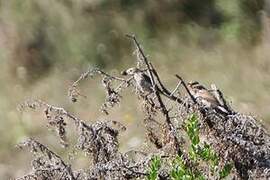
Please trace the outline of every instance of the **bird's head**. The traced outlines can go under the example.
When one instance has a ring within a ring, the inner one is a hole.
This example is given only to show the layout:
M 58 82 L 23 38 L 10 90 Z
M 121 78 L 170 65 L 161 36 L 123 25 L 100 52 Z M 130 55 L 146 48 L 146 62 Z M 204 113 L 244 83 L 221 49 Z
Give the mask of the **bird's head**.
M 199 82 L 195 81 L 191 81 L 187 83 L 187 86 L 192 88 L 193 87 L 200 85 Z
M 199 89 L 197 90 L 207 89 L 198 82 L 196 81 L 192 81 L 188 83 L 187 82 L 187 86 L 192 89 Z
M 133 67 L 134 68 L 130 68 L 126 70 L 121 72 L 122 75 L 134 75 L 136 73 L 142 71 L 140 69 Z

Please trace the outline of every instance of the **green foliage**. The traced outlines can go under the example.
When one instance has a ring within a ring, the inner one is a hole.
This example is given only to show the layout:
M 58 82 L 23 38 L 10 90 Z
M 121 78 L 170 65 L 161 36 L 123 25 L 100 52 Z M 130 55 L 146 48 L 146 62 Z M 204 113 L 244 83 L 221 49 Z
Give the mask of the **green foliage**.
M 210 145 L 206 144 L 205 143 L 202 147 L 199 143 L 200 143 L 199 132 L 199 124 L 198 119 L 196 115 L 192 114 L 188 120 L 186 126 L 186 131 L 188 135 L 191 142 L 191 145 L 189 153 L 191 159 L 195 161 L 201 159 L 205 161 L 210 162 L 212 166 L 217 166 L 218 162 L 218 157 L 216 153 L 211 149 Z
M 172 169 L 170 173 L 170 177 L 174 180 L 193 180 L 197 179 L 199 180 L 203 180 L 206 178 L 199 172 L 194 172 L 189 168 L 187 167 L 182 159 L 182 157 L 178 156 L 174 159 L 174 160 L 172 164 Z
M 209 164 L 210 169 L 214 174 L 216 170 L 217 171 L 219 163 L 219 157 L 211 147 L 210 145 L 206 144 L 205 143 L 202 147 L 200 144 L 199 131 L 199 124 L 198 117 L 194 114 L 192 114 L 187 121 L 185 128 L 186 128 L 186 131 L 191 143 L 189 150 L 189 157 L 193 162 L 194 160 L 194 164 L 198 164 L 198 162 L 204 162 L 208 164 Z M 179 180 L 186 179 L 190 180 L 197 179 L 205 179 L 205 178 L 202 173 L 197 171 L 198 170 L 192 170 L 185 165 L 183 160 L 182 157 L 177 156 L 173 162 L 172 167 L 171 174 L 170 174 L 172 179 Z M 221 179 L 227 177 L 230 173 L 232 168 L 232 164 L 226 164 L 223 169 L 219 172 L 219 178 Z
M 190 139 L 193 146 L 194 146 L 198 145 L 200 141 L 199 136 L 198 118 L 193 114 L 192 114 L 188 120 L 188 121 L 186 125 L 186 131 Z
M 210 165 L 213 167 L 218 165 L 218 161 L 219 161 L 217 154 L 214 151 L 210 146 L 211 145 L 205 144 L 203 148 L 199 151 L 199 154 L 200 158 L 201 158 L 205 161 L 210 162 Z
M 226 164 L 223 169 L 219 172 L 219 175 L 221 179 L 227 177 L 230 173 L 232 168 L 233 168 L 232 164 Z
M 161 164 L 161 158 L 157 156 L 154 156 L 151 161 L 150 164 L 149 170 L 148 173 L 147 180 L 156 180 L 158 177 L 158 172 L 160 168 Z

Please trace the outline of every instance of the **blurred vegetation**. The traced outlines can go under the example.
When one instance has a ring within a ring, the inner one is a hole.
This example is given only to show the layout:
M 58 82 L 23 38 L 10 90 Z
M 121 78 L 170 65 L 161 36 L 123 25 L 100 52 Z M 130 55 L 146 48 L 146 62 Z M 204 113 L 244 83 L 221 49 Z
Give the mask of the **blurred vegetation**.
M 148 1 L 140 0 L 10 0 L 0 0 L 0 99 L 1 138 L 0 161 L 5 164 L 14 164 L 13 147 L 21 138 L 35 134 L 42 136 L 47 133 L 40 130 L 41 123 L 33 118 L 22 116 L 16 112 L 16 104 L 25 98 L 31 96 L 43 98 L 54 103 L 60 103 L 84 117 L 86 113 L 80 110 L 80 106 L 92 108 L 95 104 L 100 102 L 103 95 L 95 88 L 88 84 L 90 92 L 96 92 L 76 109 L 66 101 L 65 95 L 70 81 L 78 77 L 81 72 L 90 66 L 98 66 L 109 70 L 114 73 L 132 65 L 132 44 L 123 36 L 127 33 L 134 33 L 138 36 L 150 58 L 162 72 L 170 86 L 174 78 L 167 76 L 177 71 L 189 80 L 197 80 L 207 84 L 214 82 L 222 89 L 235 106 L 245 112 L 250 112 L 259 114 L 266 120 L 270 118 L 269 94 L 270 86 L 270 67 L 269 56 L 263 44 L 265 40 L 264 27 L 266 26 L 262 21 L 262 10 L 265 9 L 264 0 L 152 0 Z M 126 107 L 120 107 L 122 120 L 129 124 L 133 129 L 130 134 L 138 133 L 140 128 L 135 128 L 140 125 L 137 110 L 131 109 L 135 106 L 130 105 Z M 9 165 L 4 167 L 0 172 L 8 177 L 16 176 L 22 172 L 13 174 L 8 170 Z M 91 116 L 99 116 L 98 110 L 92 109 Z M 16 155 L 18 162 L 26 156 Z M 115 112 L 115 117 L 119 117 L 119 112 Z M 137 138 L 142 140 L 142 135 Z M 89 91 L 84 93 L 89 95 Z
M 15 71 L 18 66 L 24 66 L 31 74 L 31 78 L 35 78 L 42 75 L 41 71 L 46 71 L 56 64 L 61 63 L 70 65 L 77 64 L 90 64 L 103 67 L 108 66 L 114 66 L 125 61 L 125 56 L 127 53 L 127 42 L 123 35 L 132 32 L 136 33 L 141 39 L 146 39 L 144 46 L 148 47 L 149 39 L 155 41 L 152 43 L 161 43 L 161 38 L 165 38 L 171 33 L 176 35 L 178 39 L 190 43 L 194 43 L 200 46 L 211 46 L 229 38 L 229 40 L 240 40 L 253 45 L 259 40 L 261 29 L 260 16 L 260 12 L 263 8 L 263 0 L 243 0 L 239 1 L 229 0 L 224 1 L 220 0 L 208 0 L 204 1 L 196 0 L 149 1 L 137 0 L 126 0 L 114 1 L 104 0 L 100 1 L 90 0 L 61 0 L 57 1 L 29 0 L 23 1 L 12 0 L 1 2 L 1 22 L 6 37 L 14 37 L 7 42 L 12 48 L 11 58 Z

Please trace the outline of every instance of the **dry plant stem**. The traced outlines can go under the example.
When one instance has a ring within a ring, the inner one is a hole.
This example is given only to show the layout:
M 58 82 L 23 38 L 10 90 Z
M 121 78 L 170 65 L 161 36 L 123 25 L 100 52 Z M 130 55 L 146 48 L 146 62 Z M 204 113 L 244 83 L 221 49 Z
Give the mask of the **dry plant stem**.
M 123 83 L 128 81 L 122 78 L 117 77 L 109 75 L 109 74 L 97 68 L 92 69 L 88 68 L 90 69 L 86 72 L 82 74 L 81 75 L 71 86 L 71 88 L 76 88 L 78 86 L 79 82 L 89 77 L 89 76 L 92 77 L 96 74 L 100 74 L 105 76 L 111 79 L 117 80 L 123 82 Z
M 54 111 L 58 111 L 63 115 L 64 115 L 75 122 L 75 124 L 84 123 L 83 121 L 71 114 L 64 109 L 64 108 L 53 106 L 42 101 L 38 100 L 41 104 L 47 107 L 56 110 Z
M 184 87 L 190 97 L 194 104 L 198 104 L 197 100 L 196 99 L 191 93 L 188 88 L 184 80 L 180 76 L 176 74 L 175 76 L 180 80 Z M 209 120 L 210 119 L 205 117 L 207 117 L 206 113 L 204 108 L 199 108 L 199 112 L 201 113 L 204 118 L 206 118 L 205 121 L 206 121 L 209 127 L 213 127 L 213 123 Z
M 120 83 L 115 89 L 115 91 L 117 91 L 122 88 L 125 84 L 129 85 L 131 81 L 134 77 L 131 77 L 126 80 Z
M 134 35 L 127 35 L 127 37 L 131 38 L 134 42 L 140 53 L 145 64 L 146 64 L 149 76 L 150 77 L 154 92 L 155 96 L 156 96 L 161 108 L 161 110 L 164 116 L 170 132 L 173 137 L 174 144 L 175 146 L 175 150 L 176 150 L 178 154 L 182 154 L 178 140 L 176 135 L 176 131 L 174 126 L 170 118 L 169 113 L 164 103 L 163 102 L 159 92 L 158 87 L 154 80 L 153 69 L 152 69 L 150 64 L 141 47 L 139 43 Z M 159 78 L 157 75 L 156 77 L 159 79 Z M 155 73 L 156 75 L 158 74 L 156 73 Z M 159 82 L 161 82 L 160 79 Z
M 106 80 L 107 84 L 105 86 L 106 89 L 108 94 L 108 98 L 115 98 L 125 85 L 127 87 L 129 86 L 131 81 L 134 78 L 125 79 L 111 75 L 97 68 L 91 69 L 90 67 L 89 70 L 81 75 L 69 88 L 68 93 L 68 97 L 72 100 L 70 101 L 75 102 L 77 101 L 79 96 L 85 97 L 87 96 L 82 95 L 79 90 L 78 87 L 79 83 L 83 80 L 89 77 L 92 77 L 97 74 L 103 76 L 103 80 L 107 79 Z M 110 87 L 110 82 L 111 80 L 120 81 L 120 84 L 115 88 Z M 106 109 L 104 109 L 101 111 L 108 113 Z M 116 97 L 119 98 L 116 100 L 119 100 L 120 96 Z M 116 104 L 116 102 L 113 103 Z
M 147 67 L 147 69 L 149 76 L 151 80 L 152 85 L 154 89 L 154 91 L 157 91 L 157 88 L 155 83 L 153 74 L 152 73 L 151 68 L 146 56 L 145 55 L 143 51 L 140 46 L 140 45 L 135 36 L 136 35 L 126 35 L 127 37 L 132 39 L 134 41 L 135 45 L 139 51 L 142 56 L 142 58 Z
M 126 83 L 128 86 L 133 78 L 134 77 L 131 77 L 127 79 L 120 78 L 115 76 L 113 76 L 101 70 L 96 68 L 97 69 L 90 69 L 86 72 L 81 75 L 78 80 L 77 80 L 73 83 L 73 87 L 74 85 L 76 86 L 81 80 L 86 79 L 89 75 L 92 76 L 96 73 L 103 75 L 111 79 L 112 79 L 122 82 L 113 90 L 117 91 L 121 89 Z
M 148 174 L 143 172 L 134 170 L 133 168 L 135 168 L 143 164 L 144 163 L 146 162 L 142 162 L 141 163 L 131 166 L 126 166 L 126 165 L 114 167 L 105 167 L 101 170 L 106 171 L 111 171 L 111 172 L 115 171 L 119 171 L 120 169 L 124 169 L 129 171 L 140 176 L 147 176 Z M 146 161 L 147 164 L 149 160 L 150 162 L 150 158 L 146 160 Z
M 22 148 L 26 146 L 30 147 L 32 152 L 33 151 L 35 152 L 42 151 L 40 152 L 47 155 L 49 159 L 53 159 L 60 163 L 58 163 L 58 166 L 63 169 L 69 176 L 71 180 L 76 180 L 76 179 L 72 171 L 70 166 L 65 163 L 61 158 L 61 157 L 56 154 L 52 151 L 42 144 L 35 140 L 30 138 L 24 142 L 18 145 L 19 148 Z
M 82 120 L 78 118 L 64 109 L 64 108 L 51 105 L 41 100 L 33 100 L 33 102 L 31 103 L 37 103 L 39 106 L 43 106 L 49 109 L 51 109 L 58 112 L 60 114 L 67 117 L 67 118 L 72 120 L 75 124 L 76 125 L 78 126 L 80 124 L 84 126 L 82 127 L 88 127 L 88 125 Z M 27 105 L 28 101 L 27 103 L 26 101 L 26 107 L 30 107 L 31 109 L 30 105 L 32 104 Z
M 197 105 L 197 101 L 196 100 L 189 90 L 186 84 L 182 78 L 178 75 L 176 74 L 175 76 L 180 80 L 184 87 L 187 92 L 191 98 L 195 105 L 196 103 Z
M 183 81 L 179 81 L 177 85 L 173 91 L 171 92 L 170 96 L 173 96 L 180 86 L 181 86 L 182 82 Z
M 151 62 L 149 62 L 150 66 L 151 66 L 151 70 L 155 76 L 162 90 L 163 91 L 160 91 L 163 95 L 169 99 L 181 104 L 184 102 L 179 98 L 173 95 L 175 93 L 170 92 L 163 84 L 161 81 L 159 76 L 157 72 Z
M 95 69 L 90 69 L 86 72 L 81 75 L 73 84 L 72 86 L 76 85 L 75 86 L 80 82 L 80 81 L 85 79 L 89 76 L 92 76 L 97 73 L 108 77 L 115 80 L 122 81 L 126 81 L 125 79 L 109 75 L 109 74 L 97 68 L 93 68 Z

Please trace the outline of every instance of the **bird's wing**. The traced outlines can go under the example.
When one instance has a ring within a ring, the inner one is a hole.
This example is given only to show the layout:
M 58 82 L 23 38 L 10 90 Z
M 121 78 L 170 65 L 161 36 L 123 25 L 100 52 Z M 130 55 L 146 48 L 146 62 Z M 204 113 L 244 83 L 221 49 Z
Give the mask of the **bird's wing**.
M 146 91 L 151 92 L 152 90 L 152 86 L 151 79 L 146 74 L 139 72 L 140 73 L 135 73 L 134 76 L 136 82 L 141 91 Z
M 147 82 L 151 84 L 152 84 L 151 81 L 150 77 L 144 73 L 141 74 L 143 79 Z
M 197 85 L 193 88 L 200 90 L 207 90 L 204 86 L 199 84 L 200 85 Z
M 214 106 L 218 106 L 220 105 L 218 101 L 211 93 L 206 90 L 201 90 L 197 92 L 197 96 L 203 99 L 204 100 L 209 101 L 207 102 L 212 103 L 210 104 Z

